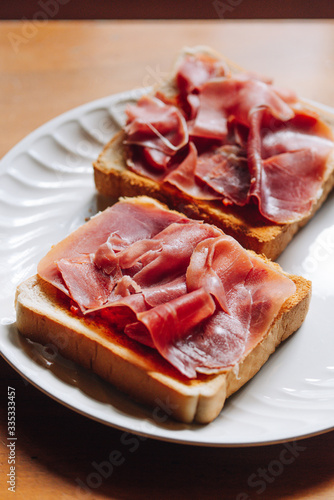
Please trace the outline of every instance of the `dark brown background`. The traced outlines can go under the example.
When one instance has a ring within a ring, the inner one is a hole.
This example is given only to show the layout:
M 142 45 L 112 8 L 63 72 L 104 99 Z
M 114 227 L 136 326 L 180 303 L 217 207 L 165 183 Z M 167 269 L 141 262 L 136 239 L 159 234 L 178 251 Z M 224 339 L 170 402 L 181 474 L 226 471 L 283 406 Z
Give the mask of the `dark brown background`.
M 24 18 L 33 19 L 41 10 L 54 9 L 53 19 L 220 19 L 294 19 L 298 18 L 311 19 L 328 19 L 334 17 L 334 2 L 330 0 L 214 0 L 207 1 L 199 0 L 162 0 L 158 1 L 150 0 L 79 0 L 2 0 L 0 6 L 0 19 L 20 19 Z M 51 7 L 57 3 L 58 7 Z

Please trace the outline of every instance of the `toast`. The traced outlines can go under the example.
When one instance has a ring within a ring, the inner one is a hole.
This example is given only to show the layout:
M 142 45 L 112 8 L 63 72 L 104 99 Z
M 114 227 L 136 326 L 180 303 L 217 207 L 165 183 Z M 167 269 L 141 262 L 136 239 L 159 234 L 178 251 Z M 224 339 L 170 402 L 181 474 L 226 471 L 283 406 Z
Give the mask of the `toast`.
M 128 165 L 131 160 L 131 155 L 129 147 L 125 142 L 125 133 L 122 129 L 110 140 L 94 163 L 94 177 L 97 190 L 104 196 L 117 199 L 121 196 L 129 196 L 146 195 L 154 198 L 166 204 L 171 208 L 185 213 L 188 217 L 196 218 L 215 225 L 236 239 L 243 246 L 274 260 L 281 254 L 296 233 L 310 220 L 323 204 L 334 185 L 334 148 L 327 158 L 321 187 L 308 213 L 297 220 L 284 223 L 272 222 L 261 214 L 255 202 L 242 207 L 235 204 L 224 205 L 221 201 L 196 199 L 169 182 L 164 183 L 137 173 L 131 170 Z M 185 49 L 179 57 L 177 62 L 176 67 L 186 54 L 205 54 L 223 61 L 234 75 L 242 72 L 241 68 L 227 60 L 210 49 L 203 47 L 197 47 L 192 49 Z M 152 90 L 152 94 L 158 96 L 162 94 L 171 103 L 177 105 L 177 92 L 174 71 L 168 81 Z M 334 130 L 334 116 L 300 100 L 298 106 L 318 114 L 324 122 Z
M 209 423 L 219 415 L 227 398 L 235 392 L 255 375 L 281 342 L 285 340 L 300 327 L 306 316 L 311 296 L 311 282 L 301 277 L 288 275 L 295 285 L 295 291 L 283 304 L 262 339 L 240 358 L 237 364 L 217 373 L 198 373 L 196 378 L 186 377 L 166 360 L 155 350 L 132 339 L 98 317 L 79 315 L 72 312 L 67 295 L 37 275 L 19 285 L 16 294 L 17 327 L 21 334 L 31 340 L 43 344 L 53 344 L 61 355 L 92 371 L 134 399 L 156 409 L 160 400 L 168 410 L 168 414 L 179 421 L 187 423 L 196 422 L 203 424 Z M 255 256 L 277 271 L 285 275 L 279 266 L 264 257 Z M 154 201 L 156 207 L 161 205 Z

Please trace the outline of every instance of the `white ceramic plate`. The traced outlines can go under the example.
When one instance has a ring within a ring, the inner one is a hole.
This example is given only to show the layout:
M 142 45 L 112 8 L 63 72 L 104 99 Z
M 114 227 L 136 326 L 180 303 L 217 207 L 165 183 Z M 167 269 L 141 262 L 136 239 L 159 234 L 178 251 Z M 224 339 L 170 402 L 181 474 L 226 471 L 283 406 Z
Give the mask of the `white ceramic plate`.
M 162 402 L 152 411 L 136 404 L 101 380 L 83 369 L 57 356 L 51 349 L 32 344 L 21 338 L 15 326 L 14 295 L 17 284 L 36 272 L 37 263 L 53 244 L 59 241 L 102 207 L 101 202 L 95 191 L 91 164 L 107 141 L 123 122 L 125 103 L 138 97 L 142 91 L 137 90 L 101 99 L 77 108 L 51 121 L 28 136 L 4 157 L 0 165 L 0 343 L 2 355 L 20 374 L 40 389 L 63 404 L 91 418 L 126 431 L 159 439 L 190 444 L 216 446 L 243 446 L 279 442 L 321 433 L 334 428 L 334 269 L 334 200 L 332 195 L 318 214 L 297 236 L 279 259 L 285 270 L 308 277 L 313 280 L 313 296 L 308 316 L 300 330 L 280 347 L 252 381 L 228 400 L 222 414 L 208 426 L 186 425 L 169 420 Z

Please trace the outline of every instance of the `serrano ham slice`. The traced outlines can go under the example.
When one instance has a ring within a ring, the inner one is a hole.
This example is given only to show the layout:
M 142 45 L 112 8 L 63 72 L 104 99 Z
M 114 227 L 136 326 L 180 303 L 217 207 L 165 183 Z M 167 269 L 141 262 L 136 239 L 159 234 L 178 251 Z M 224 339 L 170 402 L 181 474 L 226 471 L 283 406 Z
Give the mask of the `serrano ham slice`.
M 128 119 L 125 129 L 127 135 L 126 144 L 135 144 L 158 151 L 167 155 L 173 155 L 185 145 L 188 143 L 188 132 L 185 120 L 181 112 L 174 106 L 165 104 L 160 100 L 151 96 L 142 96 L 135 105 L 129 105 L 126 111 Z
M 215 192 L 209 184 L 209 183 L 202 182 L 200 185 L 197 180 L 196 174 L 198 163 L 198 154 L 195 145 L 191 142 L 189 145 L 189 151 L 185 159 L 181 162 L 179 166 L 166 176 L 164 178 L 164 182 L 170 183 L 177 187 L 182 191 L 190 195 L 196 199 L 211 200 L 220 199 L 219 193 Z
M 245 205 L 248 200 L 250 185 L 250 174 L 248 166 L 247 158 L 240 147 L 234 146 L 226 145 L 200 155 L 196 164 L 195 171 L 196 176 L 216 193 L 219 193 L 226 203 L 233 203 L 241 206 Z
M 191 135 L 216 139 L 224 141 L 227 137 L 228 131 L 228 119 L 232 117 L 240 123 L 249 127 L 249 117 L 251 112 L 256 109 L 265 107 L 269 109 L 274 116 L 282 120 L 286 120 L 293 117 L 294 113 L 290 106 L 281 99 L 271 86 L 261 81 L 241 76 L 240 77 L 215 79 L 210 81 L 203 85 L 200 94 L 200 99 L 199 110 L 194 123 L 190 131 Z
M 147 200 L 139 204 L 126 202 L 120 202 L 109 208 L 79 228 L 65 239 L 52 248 L 45 258 L 39 262 L 37 270 L 39 275 L 46 281 L 51 283 L 67 294 L 67 291 L 55 262 L 63 258 L 75 259 L 75 258 L 89 255 L 93 253 L 108 241 L 112 244 L 113 251 L 118 251 L 139 240 L 151 238 L 175 221 L 186 224 L 190 222 L 186 217 L 175 212 L 163 210 L 155 202 Z
M 187 287 L 186 278 L 185 274 L 182 274 L 176 278 L 168 280 L 163 283 L 159 283 L 142 289 L 142 293 L 146 303 L 152 307 L 168 302 L 177 298 L 187 293 Z
M 176 76 L 176 83 L 179 90 L 182 105 L 189 119 L 194 119 L 198 111 L 200 102 L 198 94 L 201 88 L 205 83 L 213 78 L 225 76 L 230 74 L 228 67 L 224 62 L 202 54 L 199 56 L 189 55 L 183 59 L 178 69 Z
M 215 310 L 215 305 L 211 296 L 201 288 L 190 293 L 183 295 L 178 298 L 164 304 L 159 305 L 147 311 L 137 315 L 139 323 L 130 325 L 131 333 L 131 337 L 135 339 L 135 332 L 143 332 L 143 325 L 149 333 L 152 343 L 159 353 L 184 375 L 190 378 L 196 376 L 196 372 L 194 364 L 189 356 L 180 349 L 180 346 L 183 342 L 184 335 L 190 332 L 199 325 L 205 319 L 211 316 Z
M 250 323 L 250 333 L 246 348 L 246 352 L 250 351 L 258 342 L 258 335 L 267 330 L 270 326 L 271 317 L 276 317 L 282 304 L 282 297 L 289 297 L 295 292 L 296 288 L 294 283 L 277 272 L 272 268 L 264 263 L 260 258 L 254 255 L 250 255 L 250 259 L 253 265 L 252 269 L 248 274 L 245 281 L 245 285 L 252 295 L 252 307 Z M 263 286 L 264 281 L 270 283 L 270 287 Z
M 227 65 L 224 61 L 215 59 L 209 56 L 202 54 L 198 56 L 188 54 L 181 62 L 178 68 L 176 76 L 176 82 L 181 94 L 186 95 L 199 90 L 202 86 L 205 83 L 213 78 L 229 75 L 230 71 Z
M 143 163 L 151 167 L 151 171 L 150 176 L 158 180 L 167 169 L 172 156 L 174 155 L 188 143 L 188 129 L 184 118 L 181 112 L 174 106 L 163 103 L 162 101 L 152 96 L 144 96 L 134 105 L 129 105 L 126 110 L 128 120 L 125 128 L 126 132 L 126 144 L 137 146 L 137 151 L 128 162 L 129 167 L 136 172 L 145 175 L 146 170 Z
M 93 313 L 122 329 L 125 335 L 157 351 L 185 377 L 194 378 L 198 372 L 213 373 L 235 365 L 249 348 L 260 341 L 283 303 L 296 289 L 292 281 L 251 256 L 234 240 L 213 226 L 190 220 L 150 203 L 145 200 L 142 205 L 138 202 L 122 201 L 92 219 L 52 249 L 39 266 L 40 276 L 65 292 L 85 316 Z M 133 235 L 123 226 L 125 213 L 127 218 L 128 228 L 132 227 Z
M 191 256 L 197 244 L 204 239 L 216 236 L 221 233 L 218 229 L 211 225 L 194 222 L 186 225 L 180 224 L 172 224 L 156 236 L 153 240 L 159 242 L 162 246 L 162 251 L 153 252 L 149 255 L 143 254 L 141 261 L 143 265 L 142 269 L 134 275 L 135 281 L 142 286 L 146 287 L 181 275 L 185 273 L 190 261 Z
M 252 185 L 250 194 L 257 199 L 260 211 L 265 217 L 278 223 L 285 223 L 297 220 L 306 216 L 319 195 L 326 170 L 326 160 L 333 147 L 331 130 L 311 113 L 297 111 L 295 117 L 285 122 L 279 122 L 269 117 L 265 110 L 259 110 L 252 115 L 248 147 L 248 153 L 249 163 L 252 174 Z
M 96 266 L 91 262 L 88 256 L 83 255 L 82 258 L 72 259 L 67 259 L 63 258 L 55 262 L 56 266 L 59 271 L 70 296 L 79 306 L 82 311 L 89 309 L 94 309 L 102 306 L 107 300 L 115 284 L 115 280 L 109 278 L 109 276 L 96 270 Z

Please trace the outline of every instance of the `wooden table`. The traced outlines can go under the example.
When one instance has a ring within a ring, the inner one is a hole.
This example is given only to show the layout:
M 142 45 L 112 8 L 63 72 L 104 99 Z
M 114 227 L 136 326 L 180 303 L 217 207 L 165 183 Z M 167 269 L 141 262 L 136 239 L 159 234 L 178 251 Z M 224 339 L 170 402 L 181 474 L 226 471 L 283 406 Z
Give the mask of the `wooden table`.
M 301 95 L 334 106 L 334 22 L 211 22 L 108 22 L 53 22 L 49 20 L 38 24 L 29 21 L 0 23 L 0 158 L 27 134 L 53 117 L 80 104 L 116 92 L 154 83 L 168 72 L 177 51 L 184 45 L 206 44 L 214 47 L 243 66 L 274 77 L 277 83 L 294 88 Z M 6 446 L 7 424 L 6 394 L 8 384 L 16 388 L 17 462 L 16 499 L 112 498 L 117 499 L 193 498 L 204 499 L 327 499 L 334 498 L 334 432 L 292 443 L 250 448 L 207 448 L 174 444 L 147 439 L 137 441 L 137 446 L 123 446 L 121 432 L 85 418 L 55 402 L 24 381 L 5 361 L 0 360 L 1 410 L 1 430 L 0 455 L 1 465 L 0 498 L 13 498 L 7 490 L 8 450 Z M 94 487 L 94 465 L 107 460 L 113 450 L 119 450 L 125 460 Z M 292 459 L 281 468 L 275 467 L 288 445 Z M 270 471 L 280 471 L 274 476 Z

